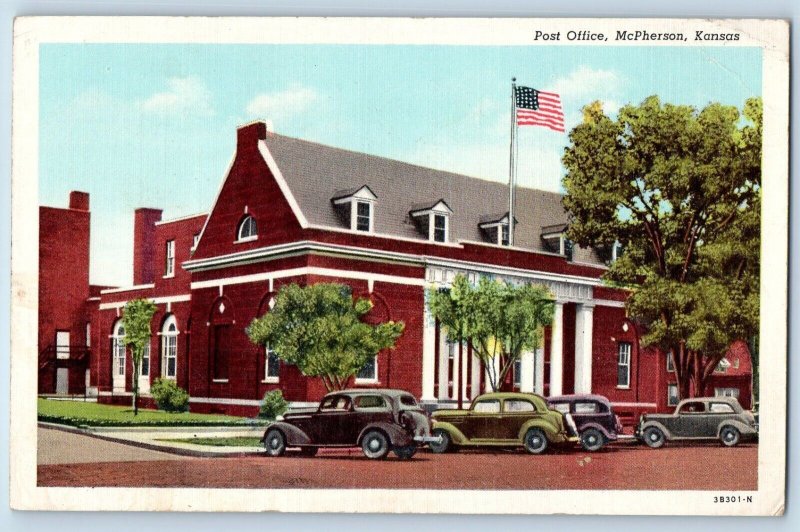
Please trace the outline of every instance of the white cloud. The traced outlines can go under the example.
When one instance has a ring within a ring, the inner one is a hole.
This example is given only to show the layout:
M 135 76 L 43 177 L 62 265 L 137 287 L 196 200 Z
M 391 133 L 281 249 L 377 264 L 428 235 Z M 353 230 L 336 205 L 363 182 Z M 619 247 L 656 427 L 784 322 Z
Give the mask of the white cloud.
M 313 89 L 305 87 L 293 87 L 285 90 L 258 94 L 247 104 L 246 111 L 251 119 L 260 118 L 269 119 L 275 121 L 281 121 L 302 113 L 319 101 L 320 95 Z
M 174 77 L 167 80 L 168 90 L 155 93 L 145 100 L 141 102 L 140 107 L 146 112 L 175 114 L 180 113 L 191 113 L 201 115 L 213 115 L 212 94 L 201 79 L 190 77 Z
M 621 77 L 615 71 L 594 69 L 586 66 L 581 66 L 566 76 L 558 79 L 552 85 L 553 91 L 559 93 L 563 99 L 585 99 L 589 97 L 590 101 L 606 96 L 617 94 L 621 84 Z

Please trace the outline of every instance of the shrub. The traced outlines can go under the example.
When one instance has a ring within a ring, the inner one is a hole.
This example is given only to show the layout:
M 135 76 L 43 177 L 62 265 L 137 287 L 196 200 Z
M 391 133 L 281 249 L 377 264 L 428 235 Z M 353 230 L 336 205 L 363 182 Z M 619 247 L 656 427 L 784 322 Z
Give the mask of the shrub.
M 159 378 L 154 381 L 151 387 L 150 393 L 159 409 L 169 412 L 185 412 L 188 408 L 189 398 L 189 394 L 181 388 L 172 380 Z
M 261 403 L 259 417 L 270 419 L 274 419 L 285 412 L 288 408 L 288 403 L 283 396 L 281 390 L 274 390 L 272 391 L 266 392 Z

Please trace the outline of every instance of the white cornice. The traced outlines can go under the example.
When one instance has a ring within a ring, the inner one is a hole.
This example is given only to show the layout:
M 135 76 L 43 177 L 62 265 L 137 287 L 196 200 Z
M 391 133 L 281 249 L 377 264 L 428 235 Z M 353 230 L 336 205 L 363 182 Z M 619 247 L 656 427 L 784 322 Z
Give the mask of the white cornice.
M 133 285 L 125 287 L 113 288 L 108 289 L 104 289 L 99 292 L 102 294 L 107 294 L 118 293 L 122 292 L 143 290 L 147 289 L 151 289 L 156 286 L 153 284 L 144 284 L 140 285 Z

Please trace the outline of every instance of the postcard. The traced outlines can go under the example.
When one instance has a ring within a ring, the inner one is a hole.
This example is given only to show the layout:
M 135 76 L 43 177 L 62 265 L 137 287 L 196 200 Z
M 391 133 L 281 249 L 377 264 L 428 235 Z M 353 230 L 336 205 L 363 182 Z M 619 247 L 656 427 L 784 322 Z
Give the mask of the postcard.
M 782 515 L 785 491 L 788 201 L 788 24 L 781 20 L 23 17 L 15 20 L 13 72 L 11 502 L 14 509 L 549 514 Z

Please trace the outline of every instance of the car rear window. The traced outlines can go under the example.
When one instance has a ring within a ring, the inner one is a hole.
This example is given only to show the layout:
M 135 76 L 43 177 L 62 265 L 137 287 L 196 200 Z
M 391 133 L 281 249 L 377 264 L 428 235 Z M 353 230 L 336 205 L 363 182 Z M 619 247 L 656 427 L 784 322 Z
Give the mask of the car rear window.
M 535 411 L 535 407 L 531 402 L 523 400 L 505 400 L 504 403 L 504 412 L 528 412 Z
M 734 413 L 734 409 L 729 404 L 725 403 L 710 403 L 709 407 L 709 411 L 713 413 Z
M 385 399 L 381 396 L 375 395 L 363 395 L 355 398 L 355 406 L 358 408 L 386 408 L 386 403 Z
M 403 395 L 401 396 L 400 397 L 400 401 L 402 405 L 409 406 L 417 406 L 417 403 L 414 397 L 409 395 Z
M 500 413 L 500 404 L 499 400 L 487 400 L 485 401 L 480 401 L 475 404 L 473 410 L 474 412 L 485 413 Z
M 575 402 L 575 413 L 579 414 L 598 413 L 599 411 L 599 407 L 597 403 L 591 402 Z

